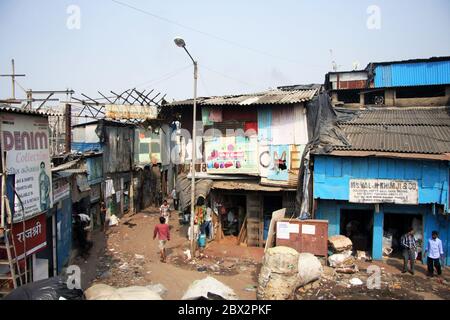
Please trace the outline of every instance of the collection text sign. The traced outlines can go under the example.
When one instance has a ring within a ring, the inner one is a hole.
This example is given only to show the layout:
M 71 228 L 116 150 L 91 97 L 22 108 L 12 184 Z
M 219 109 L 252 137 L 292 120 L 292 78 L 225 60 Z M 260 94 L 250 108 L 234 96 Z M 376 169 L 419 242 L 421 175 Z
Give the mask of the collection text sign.
M 385 203 L 408 204 L 418 204 L 418 182 L 415 180 L 401 180 L 379 179 L 350 179 L 349 184 L 349 202 L 358 203 Z
M 50 209 L 53 205 L 52 180 L 49 149 L 48 126 L 48 120 L 46 117 L 8 113 L 2 113 L 1 117 L 2 151 L 6 151 L 6 170 L 8 175 L 14 175 L 16 194 L 14 204 L 14 222 L 22 221 L 21 218 L 28 219 Z

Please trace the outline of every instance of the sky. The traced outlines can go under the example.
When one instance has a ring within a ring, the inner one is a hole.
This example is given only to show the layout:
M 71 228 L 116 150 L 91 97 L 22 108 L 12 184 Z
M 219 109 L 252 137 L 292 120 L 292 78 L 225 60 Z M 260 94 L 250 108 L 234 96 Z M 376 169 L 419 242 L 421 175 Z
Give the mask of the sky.
M 145 0 L 52 0 L 0 0 L 0 73 L 11 73 L 11 59 L 15 58 L 16 72 L 26 74 L 25 78 L 18 78 L 18 84 L 25 89 L 42 90 L 58 90 L 73 89 L 77 98 L 83 93 L 93 97 L 99 97 L 98 90 L 106 94 L 135 87 L 165 94 L 168 100 L 190 98 L 193 94 L 193 68 L 190 59 L 182 49 L 175 46 L 173 39 L 178 36 L 186 41 L 188 49 L 199 65 L 198 96 L 207 96 L 258 92 L 279 86 L 324 82 L 325 73 L 332 71 L 332 60 L 336 61 L 339 70 L 351 70 L 356 61 L 362 69 L 370 62 L 398 60 L 450 55 L 450 0 L 419 1 L 415 0 L 349 0 L 335 1 L 313 0 L 280 0 L 276 1 L 240 0 L 215 1 L 211 0 Z M 11 98 L 11 82 L 9 78 L 0 78 L 0 98 Z M 17 86 L 16 90 L 18 97 L 24 97 L 24 91 Z

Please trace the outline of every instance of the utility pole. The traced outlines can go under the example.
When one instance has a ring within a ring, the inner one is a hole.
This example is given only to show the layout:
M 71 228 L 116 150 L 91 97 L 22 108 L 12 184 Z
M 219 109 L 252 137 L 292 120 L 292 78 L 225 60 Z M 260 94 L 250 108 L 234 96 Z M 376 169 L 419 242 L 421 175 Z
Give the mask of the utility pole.
M 15 100 L 15 78 L 18 77 L 24 77 L 27 75 L 23 74 L 16 74 L 15 71 L 15 64 L 14 59 L 11 60 L 12 68 L 12 73 L 10 74 L 0 74 L 1 77 L 11 77 L 12 83 L 12 99 Z
M 66 103 L 65 106 L 65 153 L 67 154 L 71 153 L 71 105 L 70 103 Z

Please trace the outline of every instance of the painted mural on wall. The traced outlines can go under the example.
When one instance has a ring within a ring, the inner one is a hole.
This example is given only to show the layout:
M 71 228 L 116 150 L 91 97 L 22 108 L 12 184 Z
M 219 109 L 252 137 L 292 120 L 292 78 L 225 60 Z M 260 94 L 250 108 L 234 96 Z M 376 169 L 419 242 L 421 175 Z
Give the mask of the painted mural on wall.
M 205 158 L 208 173 L 253 173 L 258 174 L 257 151 L 257 137 L 248 137 L 238 136 L 236 137 L 214 137 L 205 142 Z
M 14 222 L 21 221 L 23 217 L 28 219 L 51 208 L 53 205 L 52 184 L 48 135 L 48 119 L 41 117 L 35 117 L 23 115 L 11 114 L 3 114 L 1 118 L 2 124 L 2 135 L 3 139 L 2 144 L 3 150 L 7 152 L 6 160 L 7 174 L 15 176 L 15 188 L 17 192 L 14 202 Z
M 262 166 L 268 166 L 268 173 L 267 178 L 271 180 L 282 181 L 287 181 L 289 176 L 290 160 L 290 150 L 289 145 L 277 145 L 275 146 L 273 145 L 269 147 L 269 154 L 270 158 L 265 158 L 271 162 L 261 163 Z

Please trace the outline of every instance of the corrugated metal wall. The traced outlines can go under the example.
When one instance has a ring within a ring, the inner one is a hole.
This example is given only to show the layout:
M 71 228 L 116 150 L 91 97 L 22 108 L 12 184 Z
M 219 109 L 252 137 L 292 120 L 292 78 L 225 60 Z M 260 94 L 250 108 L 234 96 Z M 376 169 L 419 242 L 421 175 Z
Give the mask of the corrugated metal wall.
M 375 68 L 375 79 L 374 84 L 376 88 L 385 87 L 412 86 L 450 84 L 450 61 L 435 61 L 437 62 L 406 63 L 387 65 L 380 65 Z

